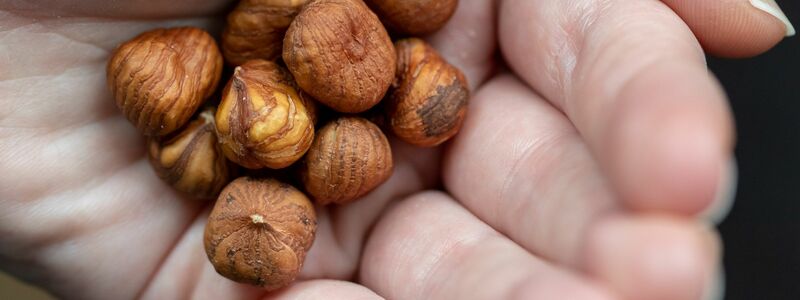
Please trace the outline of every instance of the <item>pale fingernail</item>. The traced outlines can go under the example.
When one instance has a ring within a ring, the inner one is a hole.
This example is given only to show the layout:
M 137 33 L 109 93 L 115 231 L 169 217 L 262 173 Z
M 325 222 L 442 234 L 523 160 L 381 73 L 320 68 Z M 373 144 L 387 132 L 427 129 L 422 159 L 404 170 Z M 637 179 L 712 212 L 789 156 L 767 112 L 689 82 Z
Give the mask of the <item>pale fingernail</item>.
M 723 300 L 725 293 L 725 276 L 721 266 L 712 279 L 707 285 L 706 289 L 701 299 L 706 300 Z
M 784 23 L 786 27 L 787 31 L 786 36 L 791 36 L 795 35 L 795 30 L 788 18 L 778 5 L 774 0 L 750 0 L 750 3 L 755 7 L 761 10 L 766 12 L 775 17 Z
M 726 165 L 718 184 L 715 198 L 710 207 L 705 210 L 701 215 L 701 218 L 705 219 L 717 225 L 721 223 L 728 215 L 733 205 L 735 199 L 738 183 L 738 166 L 735 158 L 732 158 Z

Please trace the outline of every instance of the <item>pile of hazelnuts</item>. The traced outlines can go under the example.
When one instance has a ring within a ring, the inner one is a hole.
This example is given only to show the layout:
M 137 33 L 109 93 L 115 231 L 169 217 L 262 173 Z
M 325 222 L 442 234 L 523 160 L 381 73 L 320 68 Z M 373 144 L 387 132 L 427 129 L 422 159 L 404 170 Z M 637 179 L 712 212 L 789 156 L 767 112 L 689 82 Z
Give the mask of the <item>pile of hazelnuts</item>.
M 411 37 L 433 33 L 445 25 L 454 12 L 458 0 L 242 0 L 228 16 L 219 48 L 213 37 L 199 28 L 187 27 L 150 30 L 117 47 L 107 66 L 107 81 L 120 110 L 147 138 L 147 155 L 157 175 L 183 194 L 200 199 L 217 199 L 207 223 L 204 240 L 206 254 L 218 273 L 230 279 L 274 290 L 289 285 L 296 278 L 314 238 L 317 223 L 314 207 L 309 197 L 319 205 L 352 203 L 389 179 L 393 169 L 392 152 L 384 130 L 403 141 L 421 147 L 435 147 L 456 135 L 464 119 L 469 92 L 465 76 L 441 57 L 427 42 Z M 216 90 L 224 72 L 229 79 L 221 91 Z M 400 38 L 393 42 L 389 32 Z

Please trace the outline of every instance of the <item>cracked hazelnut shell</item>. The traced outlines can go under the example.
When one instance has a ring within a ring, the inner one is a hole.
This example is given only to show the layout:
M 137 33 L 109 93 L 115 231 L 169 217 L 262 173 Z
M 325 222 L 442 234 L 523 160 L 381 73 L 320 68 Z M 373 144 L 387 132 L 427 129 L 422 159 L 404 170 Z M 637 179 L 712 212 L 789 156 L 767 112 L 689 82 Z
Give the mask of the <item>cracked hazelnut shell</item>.
M 312 246 L 317 224 L 315 211 L 313 205 L 303 193 L 288 184 L 272 179 L 258 179 L 250 177 L 241 177 L 231 182 L 221 193 L 209 216 L 204 235 L 204 244 L 207 256 L 218 273 L 234 281 L 263 287 L 267 290 L 274 290 L 287 286 L 294 281 L 301 269 L 308 251 Z

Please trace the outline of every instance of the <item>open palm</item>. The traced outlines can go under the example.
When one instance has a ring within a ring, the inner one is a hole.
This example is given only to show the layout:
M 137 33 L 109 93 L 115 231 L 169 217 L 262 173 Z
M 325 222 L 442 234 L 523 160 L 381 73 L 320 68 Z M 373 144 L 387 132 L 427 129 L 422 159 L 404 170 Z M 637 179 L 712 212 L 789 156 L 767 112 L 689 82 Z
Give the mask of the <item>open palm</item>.
M 715 232 L 692 217 L 710 206 L 729 169 L 732 129 L 723 94 L 706 71 L 697 39 L 671 9 L 658 1 L 462 1 L 454 18 L 442 31 L 428 38 L 448 60 L 464 70 L 475 92 L 462 133 L 444 150 L 414 148 L 394 141 L 395 173 L 388 182 L 352 206 L 319 208 L 319 232 L 296 285 L 272 295 L 218 276 L 204 255 L 201 238 L 209 205 L 181 197 L 156 177 L 146 161 L 143 139 L 117 110 L 105 85 L 105 64 L 113 47 L 149 28 L 195 25 L 217 32 L 228 1 L 141 1 L 0 1 L 0 118 L 0 267 L 66 298 L 253 299 L 261 297 L 420 298 L 696 299 L 705 293 L 715 272 L 719 253 Z M 506 70 L 494 53 L 498 45 L 510 70 Z M 449 194 L 422 191 L 443 185 Z M 639 26 L 636 32 L 622 32 L 622 26 Z

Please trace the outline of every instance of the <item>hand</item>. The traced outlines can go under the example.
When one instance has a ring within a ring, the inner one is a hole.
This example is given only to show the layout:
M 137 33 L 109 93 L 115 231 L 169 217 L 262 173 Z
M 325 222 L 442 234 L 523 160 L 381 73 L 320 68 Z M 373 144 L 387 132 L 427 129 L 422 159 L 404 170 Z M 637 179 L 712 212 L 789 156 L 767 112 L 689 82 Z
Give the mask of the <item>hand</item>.
M 705 69 L 697 42 L 676 15 L 656 1 L 487 1 L 464 0 L 450 25 L 430 39 L 450 61 L 464 69 L 475 91 L 464 130 L 446 151 L 440 171 L 438 150 L 421 150 L 395 143 L 396 174 L 383 186 L 352 206 L 320 209 L 318 235 L 297 285 L 272 296 L 278 298 L 321 295 L 331 298 L 462 298 L 493 297 L 594 299 L 637 298 L 691 299 L 700 296 L 715 271 L 718 257 L 716 234 L 692 217 L 708 207 L 725 173 L 731 150 L 731 120 L 721 92 Z M 191 199 L 183 199 L 155 177 L 145 159 L 142 138 L 117 111 L 106 88 L 104 66 L 112 47 L 146 29 L 189 24 L 218 29 L 218 14 L 230 4 L 222 1 L 130 2 L 83 1 L 76 5 L 55 1 L 0 3 L 0 41 L 10 59 L 0 60 L 0 140 L 0 267 L 69 298 L 176 298 L 181 297 L 247 299 L 263 296 L 262 290 L 230 282 L 216 274 L 204 255 L 201 241 L 207 208 Z M 510 68 L 517 74 L 494 75 L 496 38 Z M 413 193 L 436 186 L 441 174 L 449 194 L 428 192 L 391 204 Z M 741 38 L 753 49 L 766 49 L 779 38 L 760 40 Z M 723 49 L 732 42 L 706 42 Z M 781 27 L 764 18 L 758 25 Z

